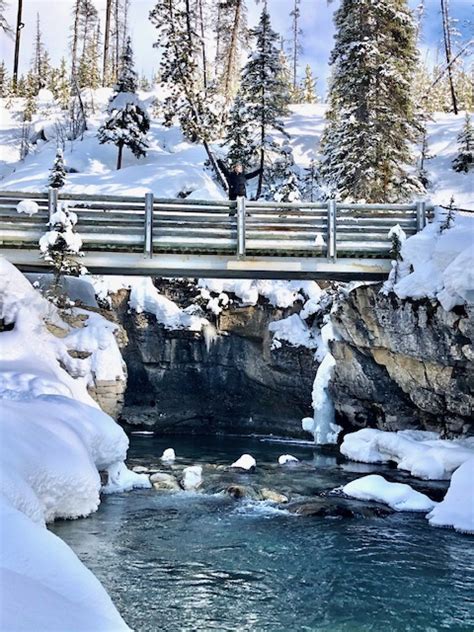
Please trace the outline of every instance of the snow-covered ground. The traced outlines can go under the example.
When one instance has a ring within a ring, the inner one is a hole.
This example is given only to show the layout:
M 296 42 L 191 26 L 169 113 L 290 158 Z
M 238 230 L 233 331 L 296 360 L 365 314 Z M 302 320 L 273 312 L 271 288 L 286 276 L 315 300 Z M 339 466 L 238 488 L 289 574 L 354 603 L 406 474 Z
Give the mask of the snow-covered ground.
M 138 195 L 151 191 L 158 197 L 175 197 L 181 193 L 197 199 L 218 199 L 225 196 L 213 179 L 210 172 L 203 167 L 207 156 L 202 146 L 187 142 L 177 127 L 165 128 L 152 116 L 148 138 L 149 148 L 146 157 L 137 159 L 125 150 L 123 169 L 116 171 L 116 149 L 112 144 L 99 145 L 96 132 L 104 117 L 103 113 L 111 93 L 108 88 L 94 91 L 93 100 L 95 113 L 90 115 L 88 122 L 89 128 L 83 139 L 66 144 L 64 155 L 66 166 L 77 172 L 68 174 L 64 191 L 73 193 Z M 14 100 L 12 109 L 5 109 L 5 99 L 0 99 L 0 188 L 11 190 L 44 190 L 47 186 L 48 177 L 56 152 L 56 131 L 54 121 L 60 116 L 57 107 L 49 100 L 47 91 L 42 91 L 38 113 L 33 117 L 32 130 L 38 132 L 43 129 L 49 142 L 39 141 L 24 161 L 19 161 L 19 150 L 22 124 L 21 119 L 22 100 Z M 428 142 L 430 158 L 426 163 L 431 185 L 427 195 L 435 204 L 448 204 L 453 194 L 457 205 L 466 208 L 474 208 L 473 187 L 467 174 L 453 172 L 451 162 L 457 153 L 457 137 L 464 119 L 462 112 L 457 116 L 441 113 L 434 115 L 433 120 L 428 122 Z M 326 106 L 321 104 L 292 105 L 290 115 L 285 122 L 285 129 L 291 136 L 290 142 L 297 166 L 305 168 L 312 159 L 318 157 L 320 139 L 324 128 Z M 152 93 L 139 94 L 151 113 L 153 100 L 159 95 Z M 222 156 L 226 153 L 216 143 L 215 150 Z M 85 95 L 87 101 L 91 100 L 90 95 Z
M 128 629 L 101 585 L 62 541 L 46 529 L 46 523 L 58 518 L 78 518 L 97 510 L 100 500 L 101 483 L 99 471 L 108 471 L 108 483 L 103 491 L 118 491 L 151 486 L 147 477 L 128 471 L 124 464 L 129 441 L 125 433 L 111 418 L 100 410 L 86 390 L 92 374 L 103 379 L 114 379 L 123 373 L 122 360 L 113 335 L 114 326 L 98 314 L 91 314 L 83 329 L 75 329 L 63 321 L 57 309 L 37 292 L 20 272 L 0 257 L 0 317 L 9 328 L 0 332 L 0 396 L 2 412 L 0 419 L 0 569 L 2 588 L 1 628 L 5 630 L 106 630 L 112 632 Z M 68 351 L 73 349 L 87 351 L 91 356 L 84 360 L 71 357 Z M 47 324 L 63 334 L 62 338 L 54 336 L 47 328 Z

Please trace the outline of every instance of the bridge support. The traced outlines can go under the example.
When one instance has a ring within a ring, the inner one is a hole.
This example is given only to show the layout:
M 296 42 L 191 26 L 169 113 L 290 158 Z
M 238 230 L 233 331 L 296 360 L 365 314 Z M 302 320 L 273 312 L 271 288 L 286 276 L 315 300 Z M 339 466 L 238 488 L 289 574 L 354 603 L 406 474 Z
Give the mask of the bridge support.
M 246 240 L 245 236 L 246 228 L 246 200 L 243 196 L 237 198 L 237 255 L 239 259 L 245 257 L 246 249 Z
M 58 201 L 58 189 L 56 188 L 50 187 L 48 191 L 48 201 L 49 223 L 51 220 L 52 215 L 57 211 Z
M 333 261 L 336 261 L 337 256 L 336 243 L 336 221 L 337 205 L 335 200 L 328 200 L 327 207 L 327 257 Z
M 152 192 L 150 192 L 145 194 L 145 213 L 144 236 L 144 254 L 145 258 L 153 258 L 153 212 L 154 196 Z
M 422 230 L 426 225 L 426 201 L 418 201 L 416 204 L 417 229 L 418 232 Z

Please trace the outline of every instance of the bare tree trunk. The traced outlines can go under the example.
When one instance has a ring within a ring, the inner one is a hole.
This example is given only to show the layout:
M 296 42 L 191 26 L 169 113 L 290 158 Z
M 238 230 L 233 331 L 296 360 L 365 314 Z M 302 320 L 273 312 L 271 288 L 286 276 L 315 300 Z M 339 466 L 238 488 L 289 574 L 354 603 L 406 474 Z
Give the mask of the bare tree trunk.
M 299 19 L 300 13 L 299 4 L 299 0 L 294 0 L 294 6 L 292 14 L 293 18 L 293 91 L 296 92 L 297 80 L 298 51 L 299 49 Z
M 203 10 L 203 0 L 198 0 L 198 14 L 200 26 L 200 31 L 202 54 L 203 76 L 203 81 L 204 91 L 207 95 L 208 82 L 207 71 L 207 59 L 205 39 L 204 19 Z
M 24 25 L 22 22 L 22 16 L 23 0 L 18 0 L 17 20 L 16 24 L 15 45 L 14 54 L 13 77 L 13 83 L 14 91 L 16 91 L 18 80 L 19 54 L 20 49 L 20 45 L 21 31 Z
M 115 20 L 115 42 L 114 61 L 115 59 L 114 66 L 115 66 L 114 71 L 115 76 L 118 76 L 119 71 L 120 49 L 120 29 L 119 6 L 119 0 L 115 0 L 114 14 Z
M 117 164 L 116 169 L 119 170 L 120 170 L 122 165 L 123 145 L 124 144 L 120 144 L 119 143 L 118 148 Z
M 73 34 L 72 48 L 71 55 L 71 74 L 74 78 L 76 76 L 77 64 L 77 52 L 79 36 L 79 22 L 80 6 L 80 2 L 76 2 L 74 19 Z
M 113 0 L 107 0 L 106 9 L 105 23 L 104 40 L 103 65 L 103 70 L 102 85 L 105 86 L 106 85 L 109 59 L 109 50 L 110 28 L 112 1 Z
M 449 20 L 449 15 L 448 0 L 441 0 L 441 8 L 443 27 L 444 48 L 445 48 L 446 61 L 448 65 L 447 69 L 454 114 L 457 115 L 458 113 L 457 99 L 454 87 L 454 83 L 452 73 L 451 56 L 452 58 L 451 41 L 451 34 Z
M 242 9 L 242 0 L 237 0 L 235 6 L 235 10 L 232 28 L 231 40 L 230 43 L 224 71 L 224 97 L 227 104 L 232 98 L 231 90 L 233 69 L 235 68 L 237 62 L 238 42 L 239 29 L 241 21 Z

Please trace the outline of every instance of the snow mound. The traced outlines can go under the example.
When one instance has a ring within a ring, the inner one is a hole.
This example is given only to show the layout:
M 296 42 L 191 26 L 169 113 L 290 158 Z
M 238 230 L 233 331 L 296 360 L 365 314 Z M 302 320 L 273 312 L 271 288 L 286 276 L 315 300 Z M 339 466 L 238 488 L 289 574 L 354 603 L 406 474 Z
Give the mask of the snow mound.
M 372 500 L 386 504 L 396 511 L 428 512 L 434 508 L 436 503 L 424 494 L 414 490 L 411 486 L 406 484 L 389 482 L 379 475 L 368 475 L 355 480 L 345 485 L 342 490 L 346 495 L 359 500 Z
M 453 527 L 456 531 L 474 534 L 474 490 L 473 486 L 474 476 L 474 456 L 466 461 L 453 473 L 450 486 L 443 501 L 436 506 L 427 517 L 431 526 L 449 527 Z
M 306 322 L 301 318 L 299 314 L 293 314 L 286 318 L 272 322 L 268 326 L 269 331 L 273 333 L 273 340 L 272 349 L 276 348 L 280 345 L 274 343 L 277 341 L 285 341 L 294 346 L 303 346 L 311 349 L 317 347 L 317 339 L 314 338 L 313 332 Z
M 160 456 L 162 462 L 166 462 L 170 463 L 175 461 L 176 457 L 175 450 L 172 448 L 168 448 L 163 451 L 161 458 Z
M 39 210 L 39 206 L 35 201 L 26 199 L 19 202 L 16 208 L 18 213 L 24 213 L 30 216 L 36 214 Z
M 387 432 L 368 428 L 346 435 L 340 449 L 345 456 L 355 461 L 373 463 L 392 461 L 398 463 L 398 469 L 406 470 L 416 477 L 428 480 L 438 480 L 449 479 L 454 471 L 467 460 L 474 456 L 474 450 L 468 441 L 457 441 L 441 440 L 436 433 L 420 431 L 409 431 Z
M 429 224 L 420 232 L 403 242 L 401 253 L 407 273 L 410 267 L 414 270 L 402 277 L 394 286 L 395 293 L 401 298 L 419 299 L 424 298 L 437 298 L 446 310 L 450 310 L 457 305 L 474 304 L 474 215 L 460 212 L 455 213 L 453 225 L 442 230 L 445 214 L 438 208 L 435 221 Z

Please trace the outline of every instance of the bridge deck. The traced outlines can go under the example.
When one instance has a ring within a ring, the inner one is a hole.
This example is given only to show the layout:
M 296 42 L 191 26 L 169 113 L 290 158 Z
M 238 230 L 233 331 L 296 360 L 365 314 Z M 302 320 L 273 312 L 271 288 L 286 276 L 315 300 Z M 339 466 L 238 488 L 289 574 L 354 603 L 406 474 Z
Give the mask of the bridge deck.
M 322 278 L 339 280 L 384 278 L 390 269 L 390 240 L 387 232 L 398 223 L 408 236 L 424 226 L 427 210 L 425 204 L 389 205 L 380 204 L 364 205 L 327 203 L 283 203 L 240 200 L 238 204 L 224 201 L 161 199 L 148 194 L 143 198 L 131 197 L 60 194 L 61 201 L 67 201 L 78 215 L 77 229 L 83 241 L 83 263 L 92 273 L 243 278 Z M 57 192 L 51 189 L 49 193 L 0 192 L 0 253 L 24 270 L 48 269 L 48 264 L 39 256 L 38 239 L 46 232 L 50 215 L 58 207 Z M 33 199 L 38 205 L 38 212 L 30 216 L 18 213 L 15 206 L 23 199 Z

